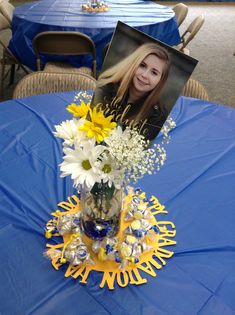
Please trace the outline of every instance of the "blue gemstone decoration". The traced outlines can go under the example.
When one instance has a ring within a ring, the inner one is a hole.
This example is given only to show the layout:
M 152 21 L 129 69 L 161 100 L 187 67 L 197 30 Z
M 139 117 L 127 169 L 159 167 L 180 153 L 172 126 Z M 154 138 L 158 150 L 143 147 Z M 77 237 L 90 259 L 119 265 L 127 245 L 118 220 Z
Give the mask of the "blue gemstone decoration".
M 84 250 L 80 250 L 79 252 L 79 256 L 82 258 L 85 258 L 87 254 L 88 253 Z
M 141 238 L 143 235 L 143 234 L 142 230 L 136 230 L 133 232 L 134 234 L 137 238 Z
M 118 252 L 115 252 L 115 261 L 118 263 L 122 262 L 121 261 L 121 259 Z
M 74 218 L 73 223 L 78 226 L 80 225 L 80 219 L 78 218 Z
M 152 228 L 156 234 L 160 234 L 158 233 L 160 232 L 158 227 L 154 225 L 153 227 L 152 225 Z
M 109 244 L 107 244 L 106 247 L 106 254 L 108 254 L 112 252 L 113 250 L 113 246 L 112 246 Z
M 133 197 L 132 202 L 136 204 L 139 204 L 140 203 L 140 199 L 137 197 Z

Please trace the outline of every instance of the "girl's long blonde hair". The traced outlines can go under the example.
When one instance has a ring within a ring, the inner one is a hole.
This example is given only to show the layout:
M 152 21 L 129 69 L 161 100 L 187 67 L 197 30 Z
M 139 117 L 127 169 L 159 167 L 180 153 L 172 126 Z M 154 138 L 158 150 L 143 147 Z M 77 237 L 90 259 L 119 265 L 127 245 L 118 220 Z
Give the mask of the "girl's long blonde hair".
M 158 101 L 159 95 L 167 79 L 169 71 L 170 65 L 170 57 L 166 49 L 154 43 L 147 43 L 142 45 L 131 54 L 124 59 L 119 62 L 105 71 L 99 76 L 98 87 L 101 87 L 111 83 L 116 84 L 120 84 L 116 96 L 117 100 L 121 101 L 128 91 L 133 78 L 137 69 L 141 63 L 148 55 L 153 54 L 165 62 L 161 78 L 159 82 L 155 88 L 148 94 L 139 112 L 135 118 L 137 122 L 147 117 L 150 110 Z

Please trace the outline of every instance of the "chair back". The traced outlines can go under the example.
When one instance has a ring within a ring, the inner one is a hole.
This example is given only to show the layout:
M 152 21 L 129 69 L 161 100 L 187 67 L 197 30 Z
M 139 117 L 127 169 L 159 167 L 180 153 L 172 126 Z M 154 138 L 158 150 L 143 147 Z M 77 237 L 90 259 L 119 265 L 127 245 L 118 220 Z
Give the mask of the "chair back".
M 11 26 L 13 15 L 13 14 L 15 7 L 7 1 L 4 0 L 0 2 L 0 11 L 10 24 Z
M 178 27 L 179 27 L 185 19 L 187 15 L 188 11 L 188 6 L 182 3 L 179 3 L 175 5 L 172 9 L 175 13 L 176 19 L 177 17 Z
M 19 98 L 36 95 L 67 91 L 78 90 L 94 90 L 96 87 L 96 79 L 88 75 L 80 73 L 51 73 L 43 71 L 37 71 L 26 76 L 18 82 L 13 93 L 13 98 Z
M 6 29 L 12 28 L 11 27 L 11 26 L 8 20 L 4 17 L 2 13 L 0 13 L 0 32 Z M 12 53 L 9 49 L 6 44 L 1 38 L 0 36 L 0 44 L 3 48 L 4 51 L 8 53 L 9 56 L 14 59 L 17 64 L 19 63 L 15 56 Z
M 190 78 L 185 85 L 182 91 L 181 95 L 191 97 L 200 99 L 209 101 L 209 98 L 208 93 L 205 87 L 198 81 Z
M 0 11 L 0 31 L 7 29 L 11 27 L 10 23 L 8 21 Z
M 195 36 L 201 28 L 204 23 L 205 19 L 204 15 L 202 14 L 194 19 L 183 34 L 182 34 L 181 38 L 182 46 L 180 49 L 182 52 L 184 49 Z
M 56 31 L 50 31 L 48 32 L 43 32 L 36 35 L 33 41 L 33 47 L 37 60 L 37 69 L 42 71 L 41 66 L 40 54 L 63 55 L 67 55 L 73 56 L 78 55 L 91 54 L 93 57 L 93 73 L 96 78 L 96 49 L 94 43 L 90 37 L 82 33 L 78 32 Z

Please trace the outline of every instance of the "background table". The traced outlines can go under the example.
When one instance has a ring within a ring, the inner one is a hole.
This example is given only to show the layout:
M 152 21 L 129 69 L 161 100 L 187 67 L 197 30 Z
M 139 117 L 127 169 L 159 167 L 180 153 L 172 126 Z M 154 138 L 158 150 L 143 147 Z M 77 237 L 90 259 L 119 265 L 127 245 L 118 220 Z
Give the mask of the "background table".
M 81 10 L 81 5 L 85 0 L 44 0 L 36 2 L 27 3 L 17 7 L 14 12 L 13 21 L 13 35 L 10 44 L 10 48 L 18 57 L 22 63 L 35 70 L 36 64 L 35 57 L 32 47 L 32 41 L 36 34 L 45 31 L 80 31 L 91 37 L 95 44 L 97 49 L 97 66 L 100 70 L 102 63 L 102 48 L 110 41 L 118 20 L 119 20 L 145 33 L 170 45 L 175 45 L 179 43 L 180 39 L 177 22 L 173 11 L 169 8 L 149 1 L 131 0 L 124 0 L 106 1 L 110 6 L 109 12 L 89 13 Z M 84 65 L 90 65 L 92 57 L 80 59 L 80 63 Z M 77 60 L 71 59 L 75 65 L 79 63 Z
M 168 159 L 165 165 L 158 174 L 146 177 L 139 184 L 149 195 L 155 194 L 168 210 L 167 220 L 175 222 L 177 232 L 176 237 L 177 245 L 171 249 L 176 253 L 161 270 L 157 270 L 157 278 L 144 275 L 148 279 L 148 283 L 141 286 L 115 287 L 114 291 L 98 288 L 101 281 L 101 274 L 93 272 L 89 277 L 87 286 L 83 286 L 71 278 L 64 278 L 64 270 L 55 271 L 48 260 L 42 256 L 46 242 L 43 229 L 50 216 L 50 212 L 56 209 L 57 203 L 73 193 L 71 180 L 60 178 L 58 165 L 62 160 L 60 140 L 53 136 L 54 125 L 72 117 L 64 108 L 73 100 L 74 92 L 33 97 L 26 99 L 8 101 L 0 104 L 0 234 L 1 238 L 0 311 L 2 315 L 24 314 L 45 315 L 79 315 L 89 314 L 106 315 L 110 314 L 121 315 L 199 315 L 231 315 L 235 313 L 235 210 L 235 158 L 235 110 L 203 101 L 183 97 L 179 99 L 171 115 L 177 123 L 177 127 L 171 132 L 172 139 L 167 148 Z

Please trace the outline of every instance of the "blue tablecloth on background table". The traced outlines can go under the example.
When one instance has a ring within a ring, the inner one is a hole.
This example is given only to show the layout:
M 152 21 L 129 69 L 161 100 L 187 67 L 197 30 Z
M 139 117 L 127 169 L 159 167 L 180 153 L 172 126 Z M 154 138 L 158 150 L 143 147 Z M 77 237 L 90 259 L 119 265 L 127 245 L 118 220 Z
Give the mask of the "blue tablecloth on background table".
M 196 0 L 198 1 L 194 1 L 197 2 L 235 2 L 234 0 Z M 189 2 L 193 2 L 190 0 L 184 0 L 185 3 Z M 175 0 L 171 0 L 168 2 L 175 2 Z M 161 1 L 165 2 L 164 1 L 166 0 L 161 0 L 159 1 L 161 4 Z
M 74 193 L 70 179 L 61 179 L 58 164 L 62 161 L 61 141 L 53 136 L 54 125 L 72 117 L 65 109 L 66 105 L 73 100 L 75 92 L 68 92 L 8 101 L 0 104 L 0 234 L 1 239 L 0 306 L 1 315 L 25 314 L 44 315 L 82 315 L 86 314 L 109 315 L 156 315 L 230 315 L 235 314 L 235 193 L 235 110 L 230 108 L 195 99 L 180 97 L 170 116 L 176 121 L 177 127 L 171 132 L 172 138 L 167 147 L 167 160 L 165 165 L 157 175 L 146 176 L 138 185 L 150 195 L 154 194 L 168 210 L 167 220 L 175 222 L 177 232 L 176 237 L 177 245 L 172 248 L 176 253 L 161 270 L 157 270 L 157 278 L 146 275 L 148 284 L 123 288 L 116 286 L 114 291 L 99 288 L 101 277 L 100 273 L 92 272 L 85 287 L 72 278 L 64 278 L 64 270 L 55 271 L 48 260 L 42 256 L 46 243 L 44 236 L 44 227 L 58 203 Z
M 114 30 L 118 21 L 119 20 L 145 33 L 170 45 L 177 45 L 180 41 L 180 39 L 177 22 L 173 11 L 168 7 L 156 4 L 150 1 L 130 0 L 123 0 L 107 1 L 110 7 L 108 12 L 89 13 L 81 10 L 81 4 L 85 2 L 82 0 L 44 0 L 35 2 L 26 3 L 15 8 L 13 19 L 13 35 L 9 47 L 20 60 L 24 64 L 32 69 L 36 69 L 36 64 L 35 57 L 32 46 L 32 39 L 39 33 L 45 31 L 79 31 L 91 37 L 96 46 L 97 52 L 97 66 L 100 70 L 102 63 L 102 49 L 111 39 Z M 79 62 L 84 65 L 91 65 L 91 57 L 80 59 Z M 77 60 L 72 59 L 74 64 L 78 64 Z

